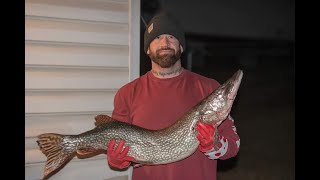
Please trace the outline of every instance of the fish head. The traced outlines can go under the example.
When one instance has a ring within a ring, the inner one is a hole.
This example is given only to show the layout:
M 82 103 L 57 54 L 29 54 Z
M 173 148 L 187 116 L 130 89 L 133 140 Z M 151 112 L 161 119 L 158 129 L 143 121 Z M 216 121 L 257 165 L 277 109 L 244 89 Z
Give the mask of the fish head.
M 217 126 L 222 123 L 222 121 L 226 119 L 228 116 L 230 112 L 242 79 L 243 74 L 242 70 L 238 70 L 233 76 L 215 90 L 206 98 L 202 101 L 200 107 L 199 114 L 201 117 L 201 121 L 208 124 L 212 124 L 215 126 Z

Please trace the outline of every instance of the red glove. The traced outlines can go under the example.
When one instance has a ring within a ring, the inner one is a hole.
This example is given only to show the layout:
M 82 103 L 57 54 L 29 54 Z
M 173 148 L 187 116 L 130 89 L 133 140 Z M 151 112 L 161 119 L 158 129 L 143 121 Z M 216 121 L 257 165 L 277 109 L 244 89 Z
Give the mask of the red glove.
M 199 146 L 200 151 L 205 152 L 212 149 L 214 146 L 214 141 L 215 143 L 215 144 L 219 144 L 218 147 L 221 147 L 221 143 L 217 143 L 219 142 L 219 139 L 214 137 L 218 137 L 218 132 L 215 133 L 215 130 L 213 125 L 211 124 L 207 124 L 200 122 L 199 121 L 196 129 L 197 129 L 199 133 L 196 136 L 200 143 Z M 216 149 L 216 146 L 215 147 Z
M 125 143 L 125 141 L 124 140 L 120 140 L 119 144 L 114 151 L 114 147 L 116 142 L 114 139 L 109 142 L 107 152 L 107 156 L 108 162 L 110 166 L 115 167 L 119 169 L 123 169 L 129 166 L 131 162 L 129 161 L 134 161 L 134 158 L 130 156 L 127 156 L 128 150 L 129 152 L 129 146 L 125 147 L 123 151 L 122 150 Z

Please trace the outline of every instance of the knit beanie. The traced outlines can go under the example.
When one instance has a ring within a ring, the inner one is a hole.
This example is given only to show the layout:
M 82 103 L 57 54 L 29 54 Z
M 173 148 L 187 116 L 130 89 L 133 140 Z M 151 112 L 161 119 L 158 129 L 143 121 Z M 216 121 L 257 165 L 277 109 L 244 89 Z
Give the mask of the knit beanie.
M 148 48 L 151 42 L 158 36 L 164 34 L 169 34 L 173 36 L 177 39 L 184 50 L 184 52 L 186 48 L 185 41 L 185 35 L 183 30 L 182 29 L 175 20 L 166 13 L 162 12 L 160 12 L 151 19 L 146 28 L 144 35 L 144 52 L 147 53 Z

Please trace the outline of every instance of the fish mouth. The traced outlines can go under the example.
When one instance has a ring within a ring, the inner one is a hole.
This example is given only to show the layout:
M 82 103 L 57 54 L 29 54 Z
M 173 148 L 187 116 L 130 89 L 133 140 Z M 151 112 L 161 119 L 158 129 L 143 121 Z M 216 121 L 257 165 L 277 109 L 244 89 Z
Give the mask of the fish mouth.
M 228 94 L 228 99 L 230 100 L 234 100 L 236 97 L 237 92 L 241 83 L 243 75 L 243 71 L 242 70 L 238 70 L 233 76 L 230 80 L 230 84 L 232 84 L 234 85 L 230 87 L 233 87 L 229 90 L 230 92 Z
M 243 71 L 242 70 L 238 70 L 236 74 L 235 86 L 233 86 L 237 89 L 239 89 L 240 83 L 241 85 L 243 75 Z
M 240 83 L 242 79 L 243 75 L 243 72 L 240 68 L 233 76 L 231 79 L 235 82 L 236 85 L 234 86 L 239 86 Z

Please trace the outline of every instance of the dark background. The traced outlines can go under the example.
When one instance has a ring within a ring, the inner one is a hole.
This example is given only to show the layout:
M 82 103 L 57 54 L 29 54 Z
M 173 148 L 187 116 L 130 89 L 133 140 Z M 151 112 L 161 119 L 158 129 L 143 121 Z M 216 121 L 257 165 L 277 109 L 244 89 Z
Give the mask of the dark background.
M 237 70 L 241 68 L 244 72 L 243 79 L 231 112 L 235 122 L 241 141 L 239 154 L 234 158 L 218 161 L 218 179 L 229 180 L 295 180 L 295 0 L 257 0 L 229 1 L 205 0 L 201 1 L 181 0 L 170 1 L 160 0 L 141 0 L 141 15 L 147 23 L 155 13 L 163 8 L 177 18 L 186 32 L 187 48 L 182 57 L 182 63 L 184 67 L 192 71 L 217 80 L 222 83 L 230 77 Z M 143 34 L 145 30 L 143 19 L 141 23 L 141 52 L 140 75 L 146 73 L 151 67 L 150 59 L 143 53 Z

